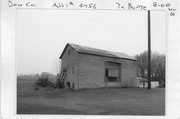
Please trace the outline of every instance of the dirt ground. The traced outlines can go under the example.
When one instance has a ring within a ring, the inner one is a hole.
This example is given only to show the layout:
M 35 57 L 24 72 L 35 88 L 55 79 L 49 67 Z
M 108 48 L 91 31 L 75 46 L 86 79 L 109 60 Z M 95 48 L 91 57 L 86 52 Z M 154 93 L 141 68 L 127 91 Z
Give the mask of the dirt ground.
M 34 90 L 35 86 L 35 81 L 25 80 L 27 81 L 18 81 L 17 88 L 17 113 L 20 114 L 57 114 L 90 115 L 165 115 L 165 88 L 158 88 L 150 90 L 145 89 L 141 88 L 116 88 L 106 89 L 86 90 L 78 91 L 64 90 L 49 88 L 41 88 L 38 90 Z

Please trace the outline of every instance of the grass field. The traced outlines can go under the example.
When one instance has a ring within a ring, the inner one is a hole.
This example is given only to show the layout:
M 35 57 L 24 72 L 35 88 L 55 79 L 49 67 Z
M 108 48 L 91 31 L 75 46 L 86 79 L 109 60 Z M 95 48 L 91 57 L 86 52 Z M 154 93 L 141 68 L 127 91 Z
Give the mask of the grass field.
M 34 90 L 34 85 L 35 87 L 34 81 L 27 80 L 25 81 L 18 81 L 17 90 L 17 113 L 20 114 L 71 114 L 80 115 L 78 114 L 87 115 L 165 115 L 165 88 L 160 88 L 149 90 L 141 88 L 116 88 L 106 89 L 86 90 L 78 91 L 64 90 L 49 88 L 41 88 L 38 90 Z

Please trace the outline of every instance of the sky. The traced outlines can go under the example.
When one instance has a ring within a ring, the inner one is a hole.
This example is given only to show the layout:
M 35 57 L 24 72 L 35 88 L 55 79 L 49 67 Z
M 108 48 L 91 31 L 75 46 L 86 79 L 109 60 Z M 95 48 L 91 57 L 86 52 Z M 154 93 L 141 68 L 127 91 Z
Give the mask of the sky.
M 49 72 L 55 74 L 57 73 L 57 65 L 59 62 L 59 58 L 67 42 L 76 44 L 100 49 L 105 50 L 117 52 L 122 52 L 127 54 L 131 56 L 144 52 L 147 48 L 148 35 L 147 26 L 147 11 L 136 11 L 104 10 L 33 10 L 28 9 L 24 10 L 18 10 L 17 14 L 16 29 L 16 58 L 17 74 L 33 74 L 45 72 Z M 161 54 L 165 54 L 166 28 L 166 19 L 164 11 L 151 11 L 151 48 L 152 52 L 157 52 Z

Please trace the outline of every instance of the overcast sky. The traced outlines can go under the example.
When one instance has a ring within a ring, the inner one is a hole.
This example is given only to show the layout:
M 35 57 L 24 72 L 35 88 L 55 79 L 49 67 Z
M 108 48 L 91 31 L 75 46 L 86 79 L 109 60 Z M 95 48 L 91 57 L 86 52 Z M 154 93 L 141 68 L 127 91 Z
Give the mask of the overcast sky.
M 66 44 L 67 43 L 72 43 L 101 49 L 110 51 L 121 52 L 125 53 L 131 56 L 144 52 L 147 48 L 147 42 L 148 38 L 147 31 L 147 11 L 120 11 L 116 10 L 112 11 L 104 10 L 106 11 L 98 10 L 44 10 L 30 10 L 18 10 L 17 14 L 16 39 L 16 58 L 17 74 L 31 74 L 45 72 L 56 73 L 56 63 Z M 161 53 L 165 54 L 166 26 L 165 11 L 152 11 L 151 14 L 152 51 Z

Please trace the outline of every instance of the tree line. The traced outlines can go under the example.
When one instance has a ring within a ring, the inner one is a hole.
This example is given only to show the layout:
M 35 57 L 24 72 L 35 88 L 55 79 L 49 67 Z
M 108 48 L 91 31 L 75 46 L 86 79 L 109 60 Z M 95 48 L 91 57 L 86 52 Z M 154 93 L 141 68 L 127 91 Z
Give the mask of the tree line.
M 163 54 L 156 53 L 152 53 L 151 56 L 151 81 L 159 81 L 159 83 L 161 87 L 165 87 L 165 55 Z M 148 52 L 146 51 L 140 54 L 135 55 L 135 57 L 138 61 L 137 62 L 138 69 L 137 71 L 137 75 L 138 77 L 142 77 L 143 79 L 147 79 L 147 75 L 148 63 Z

